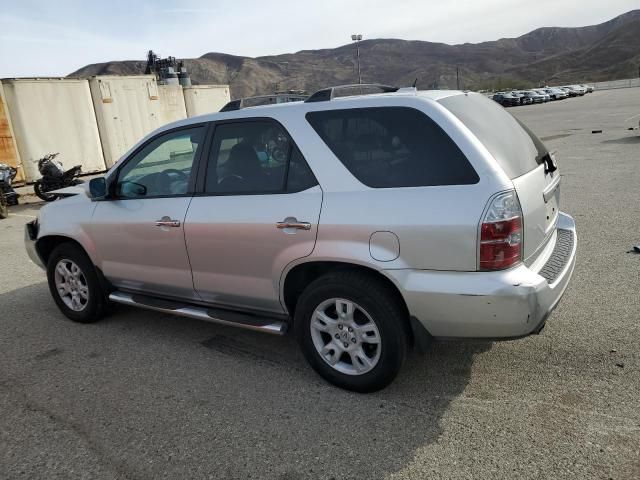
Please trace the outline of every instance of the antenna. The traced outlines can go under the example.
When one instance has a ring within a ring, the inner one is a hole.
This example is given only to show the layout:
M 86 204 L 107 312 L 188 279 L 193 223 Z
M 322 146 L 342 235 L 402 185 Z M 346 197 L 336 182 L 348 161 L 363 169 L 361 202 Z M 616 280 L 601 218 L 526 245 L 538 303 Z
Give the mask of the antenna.
M 415 88 L 416 88 L 417 82 L 418 80 L 417 76 L 413 83 L 412 87 Z

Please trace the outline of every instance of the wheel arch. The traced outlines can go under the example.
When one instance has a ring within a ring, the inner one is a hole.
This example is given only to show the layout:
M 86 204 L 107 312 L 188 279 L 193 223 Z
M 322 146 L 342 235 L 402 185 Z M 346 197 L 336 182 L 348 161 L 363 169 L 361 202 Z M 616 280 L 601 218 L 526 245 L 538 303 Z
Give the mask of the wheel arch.
M 41 237 L 36 242 L 36 250 L 46 269 L 51 254 L 57 246 L 66 243 L 72 244 L 83 251 L 87 256 L 94 267 L 101 286 L 104 292 L 109 293 L 114 290 L 113 286 L 111 284 L 106 278 L 99 267 L 96 265 L 89 252 L 79 241 L 71 237 L 63 235 L 52 235 L 54 234 Z
M 81 249 L 91 260 L 94 263 L 88 250 L 76 239 L 69 236 L 61 235 L 55 234 L 57 235 L 48 235 L 41 237 L 36 240 L 36 250 L 44 264 L 46 266 L 53 250 L 59 245 L 65 243 L 69 243 L 74 245 Z
M 387 287 L 403 310 L 405 320 L 403 326 L 410 342 L 414 344 L 415 334 L 407 304 L 399 288 L 393 280 L 381 271 L 366 265 L 336 260 L 312 260 L 296 264 L 283 274 L 281 285 L 281 301 L 289 314 L 293 317 L 298 299 L 306 287 L 312 282 L 321 276 L 330 273 L 343 270 L 354 270 L 376 278 Z

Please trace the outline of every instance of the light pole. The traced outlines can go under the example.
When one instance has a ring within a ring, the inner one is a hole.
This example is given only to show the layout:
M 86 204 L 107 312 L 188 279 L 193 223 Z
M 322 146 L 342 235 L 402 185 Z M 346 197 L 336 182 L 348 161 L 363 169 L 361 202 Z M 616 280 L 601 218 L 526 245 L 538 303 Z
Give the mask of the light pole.
M 359 43 L 362 39 L 362 34 L 352 34 L 351 36 L 352 42 L 353 40 L 356 44 L 357 56 L 357 62 L 358 80 L 358 84 L 362 84 L 361 77 L 360 61 L 359 48 Z

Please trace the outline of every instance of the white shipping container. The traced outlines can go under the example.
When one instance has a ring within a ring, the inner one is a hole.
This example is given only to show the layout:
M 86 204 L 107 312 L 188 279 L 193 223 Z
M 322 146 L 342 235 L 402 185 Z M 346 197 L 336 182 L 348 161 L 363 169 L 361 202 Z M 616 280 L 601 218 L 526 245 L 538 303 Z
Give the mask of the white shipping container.
M 17 168 L 17 174 L 14 181 L 15 185 L 25 182 L 24 174 L 15 142 L 15 137 L 4 94 L 2 83 L 0 81 L 0 164 L 5 164 Z
M 4 79 L 2 83 L 16 141 L 26 180 L 32 182 L 40 178 L 36 161 L 48 153 L 61 152 L 57 158 L 67 169 L 80 164 L 85 173 L 105 171 L 105 164 L 87 80 L 52 78 L 54 79 Z
M 218 112 L 224 105 L 230 101 L 230 92 L 229 85 L 198 85 L 183 88 L 186 109 L 188 117 L 192 117 L 209 113 Z
M 106 165 L 110 167 L 125 153 L 141 139 L 161 125 L 160 103 L 157 83 L 153 75 L 142 75 L 138 76 L 94 76 L 89 81 L 99 131 Z
M 181 85 L 158 85 L 158 89 L 160 104 L 160 121 L 161 125 L 187 118 L 186 107 Z

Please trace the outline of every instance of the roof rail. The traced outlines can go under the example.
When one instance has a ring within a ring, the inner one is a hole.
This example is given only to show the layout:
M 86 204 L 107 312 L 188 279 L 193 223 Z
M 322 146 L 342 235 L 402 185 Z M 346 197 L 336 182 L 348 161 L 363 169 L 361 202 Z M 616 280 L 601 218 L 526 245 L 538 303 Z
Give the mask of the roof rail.
M 281 92 L 276 92 L 278 93 L 267 95 L 262 95 L 242 98 L 231 101 L 224 105 L 220 111 L 221 112 L 233 111 L 248 107 L 267 105 L 297 101 L 301 101 L 307 97 L 307 95 L 303 93 Z M 279 100 L 284 100 L 284 102 L 279 102 Z
M 224 105 L 219 111 L 222 112 L 226 112 L 231 111 L 238 110 L 242 108 L 242 99 L 236 99 L 238 100 L 233 100 Z
M 400 88 L 391 86 L 379 84 L 351 84 L 349 85 L 344 85 L 331 87 L 319 90 L 312 94 L 305 102 L 316 102 L 329 101 L 336 97 L 336 93 L 341 90 L 358 90 L 360 91 L 354 94 L 358 95 L 364 94 L 362 90 L 378 89 L 380 93 L 385 93 L 396 92 Z

